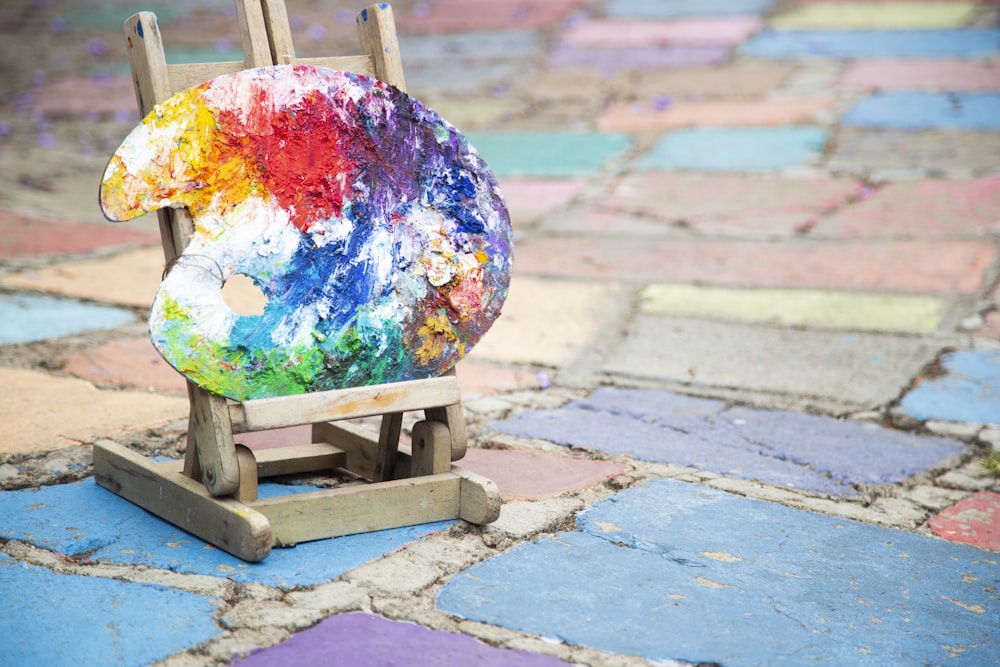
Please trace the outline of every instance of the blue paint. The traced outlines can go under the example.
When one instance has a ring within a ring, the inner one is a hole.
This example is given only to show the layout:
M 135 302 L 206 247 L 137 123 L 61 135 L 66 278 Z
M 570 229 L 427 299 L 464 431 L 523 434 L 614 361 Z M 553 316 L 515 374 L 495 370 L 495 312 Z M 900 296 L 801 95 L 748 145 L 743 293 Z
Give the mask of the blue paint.
M 718 663 L 731 667 L 755 665 L 985 665 L 1000 660 L 1000 643 L 995 641 L 998 608 L 996 555 L 962 545 L 735 496 L 704 487 L 668 480 L 655 480 L 602 501 L 579 517 L 579 530 L 525 544 L 456 575 L 440 593 L 436 606 L 446 613 L 619 654 L 638 655 L 652 661 L 671 660 Z
M 764 31 L 756 34 L 740 48 L 742 55 L 772 59 L 833 58 L 870 58 L 874 57 L 899 58 L 978 58 L 994 56 L 1000 51 L 1000 29 L 964 29 L 960 30 L 897 30 L 847 31 Z
M 136 22 L 137 28 L 137 33 L 140 38 L 144 38 L 144 29 L 142 24 L 142 20 Z
M 609 162 L 619 157 L 631 148 L 633 140 L 626 134 L 586 132 L 507 132 L 503 133 L 471 133 L 466 136 L 489 164 L 497 176 L 524 176 L 550 178 L 592 176 L 602 171 Z
M 1000 94 L 995 93 L 979 94 L 946 94 L 927 92 L 900 91 L 880 93 L 867 97 L 856 104 L 842 119 L 843 125 L 892 129 L 1000 129 Z
M 711 16 L 760 14 L 770 9 L 773 0 L 701 0 L 694 2 L 687 0 L 610 0 L 605 9 L 606 16 L 618 18 L 639 18 L 658 19 L 693 16 Z
M 24 540 L 43 548 L 73 556 L 87 554 L 88 560 L 155 567 L 179 572 L 224 577 L 243 582 L 259 582 L 279 587 L 306 586 L 327 582 L 364 563 L 381 557 L 425 535 L 442 530 L 454 522 L 442 522 L 304 543 L 292 548 L 275 548 L 263 563 L 248 564 L 163 521 L 99 486 L 91 478 L 80 482 L 31 490 L 0 492 L 0 516 L 4 517 L 0 530 L 0 538 Z M 316 491 L 310 486 L 285 486 L 265 482 L 260 489 L 260 497 Z
M 545 439 L 557 444 L 632 456 L 641 460 L 670 463 L 840 497 L 857 496 L 856 486 L 892 483 L 926 471 L 965 451 L 962 443 L 940 438 L 922 437 L 865 424 L 791 412 L 728 408 L 722 402 L 681 396 L 660 390 L 601 388 L 585 400 L 572 403 L 558 409 L 521 411 L 508 420 L 491 424 L 491 428 L 520 437 Z
M 982 424 L 1000 424 L 1000 350 L 968 350 L 944 355 L 941 362 L 946 372 L 943 376 L 925 380 L 904 396 L 896 411 L 919 420 L 934 419 Z
M 368 18 L 368 12 L 367 8 L 363 8 L 361 12 L 362 21 L 367 22 Z
M 84 303 L 74 300 L 26 294 L 0 295 L 0 344 L 29 342 L 97 330 L 112 329 L 135 320 L 135 315 L 123 309 Z
M 389 3 L 382 2 L 384 3 L 379 3 L 379 8 L 383 10 L 389 9 Z
M 98 577 L 61 575 L 44 568 L 15 561 L 0 553 L 0 597 L 8 607 L 0 617 L 0 663 L 6 667 L 33 667 L 44 665 L 147 665 L 211 639 L 220 633 L 213 620 L 216 610 L 211 601 L 194 594 L 153 584 L 133 583 Z
M 818 159 L 826 141 L 826 132 L 819 127 L 789 126 L 774 128 L 731 128 L 713 127 L 684 129 L 669 133 L 656 144 L 652 150 L 637 161 L 636 166 L 641 169 L 652 170 L 745 171 L 770 171 L 807 164 Z

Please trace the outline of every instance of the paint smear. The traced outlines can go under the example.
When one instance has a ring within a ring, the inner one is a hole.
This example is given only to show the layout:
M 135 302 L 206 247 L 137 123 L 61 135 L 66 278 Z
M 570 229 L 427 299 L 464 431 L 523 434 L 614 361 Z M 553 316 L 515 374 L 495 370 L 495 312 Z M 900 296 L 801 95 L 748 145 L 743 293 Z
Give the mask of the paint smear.
M 178 94 L 156 107 L 128 136 L 111 159 L 101 185 L 101 204 L 107 218 L 121 222 L 163 207 L 188 207 L 194 221 L 195 234 L 164 280 L 151 306 L 150 335 L 156 348 L 171 365 L 205 390 L 241 400 L 439 376 L 466 354 L 498 317 L 510 282 L 512 240 L 509 216 L 494 175 L 463 135 L 431 109 L 385 83 L 359 75 L 305 66 L 276 66 L 228 74 Z M 224 303 L 221 286 L 238 273 L 251 278 L 268 301 L 261 315 L 238 315 Z

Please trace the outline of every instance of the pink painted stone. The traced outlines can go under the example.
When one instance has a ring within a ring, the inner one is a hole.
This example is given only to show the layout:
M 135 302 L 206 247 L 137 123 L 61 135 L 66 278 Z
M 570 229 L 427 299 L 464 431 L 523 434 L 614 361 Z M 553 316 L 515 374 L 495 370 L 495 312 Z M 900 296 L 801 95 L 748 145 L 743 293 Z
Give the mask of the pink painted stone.
M 861 192 L 862 186 L 853 180 L 825 178 L 786 179 L 771 175 L 697 174 L 666 172 L 642 172 L 625 176 L 616 184 L 606 200 L 606 204 L 616 209 L 685 225 L 703 234 L 751 238 L 785 236 L 804 231 L 815 225 L 821 216 L 843 205 Z
M 533 389 L 541 386 L 541 381 L 536 374 L 522 370 L 506 368 L 477 362 L 469 358 L 465 358 L 456 365 L 456 372 L 463 399 L 492 394 L 499 392 L 523 389 Z
M 491 449 L 469 448 L 459 465 L 487 477 L 497 483 L 503 498 L 511 500 L 539 500 L 586 488 L 625 473 L 629 468 L 625 464 L 606 461 L 587 460 L 528 449 L 516 448 Z
M 590 20 L 569 27 L 559 38 L 565 43 L 578 46 L 610 46 L 684 44 L 722 44 L 733 45 L 741 43 L 763 26 L 763 20 L 756 16 L 733 16 L 714 18 L 695 18 L 670 21 L 608 20 Z
M 775 243 L 710 241 L 676 241 L 652 243 L 648 240 L 604 238 L 544 238 L 524 241 L 519 245 L 516 271 L 522 275 L 578 277 L 595 280 L 615 280 L 639 282 L 694 282 L 740 286 L 804 287 L 898 291 L 934 294 L 973 293 L 982 288 L 985 273 L 997 258 L 996 248 L 990 243 L 977 241 L 816 243 L 808 241 Z
M 663 100 L 647 103 L 631 103 L 621 102 L 610 105 L 599 117 L 597 123 L 601 131 L 643 132 L 668 130 L 683 127 L 706 126 L 760 126 L 771 127 L 790 124 L 814 123 L 833 108 L 832 98 L 778 98 L 759 100 L 728 100 L 699 102 L 680 100 Z
M 815 234 L 846 238 L 942 238 L 992 234 L 1000 232 L 1000 176 L 986 179 L 963 181 L 927 181 L 891 183 L 873 192 L 863 193 L 859 201 L 822 220 L 815 229 Z
M 975 547 L 992 551 L 1000 551 L 1000 494 L 989 491 L 981 491 L 941 512 L 930 520 L 929 525 L 932 531 L 942 538 L 971 545 Z
M 187 385 L 186 379 L 164 361 L 147 337 L 133 339 L 113 341 L 99 347 L 88 349 L 61 357 L 66 373 L 88 380 L 120 386 L 128 386 L 168 393 L 185 394 Z
M 71 254 L 86 254 L 99 249 L 137 245 L 153 245 L 160 241 L 157 233 L 107 224 L 87 223 L 71 223 L 53 220 L 0 207 L 0 258 L 6 258 Z
M 586 186 L 586 181 L 582 179 L 533 179 L 501 178 L 500 183 L 509 211 L 512 223 L 516 226 L 533 222 L 539 217 L 555 209 L 565 205 L 584 191 Z
M 105 77 L 72 77 L 41 86 L 36 92 L 33 108 L 49 116 L 85 116 L 95 114 L 111 115 L 125 112 L 138 119 L 133 83 L 128 75 Z
M 492 0 L 486 3 L 479 0 L 438 0 L 430 3 L 415 3 L 411 10 L 395 17 L 402 33 L 414 33 L 476 31 L 508 29 L 532 29 L 550 26 L 566 18 L 569 13 L 580 5 L 583 0 Z
M 926 89 L 962 92 L 1000 90 L 1000 66 L 995 63 L 960 60 L 898 60 L 880 59 L 858 61 L 847 68 L 837 84 L 838 88 L 853 90 L 919 90 Z

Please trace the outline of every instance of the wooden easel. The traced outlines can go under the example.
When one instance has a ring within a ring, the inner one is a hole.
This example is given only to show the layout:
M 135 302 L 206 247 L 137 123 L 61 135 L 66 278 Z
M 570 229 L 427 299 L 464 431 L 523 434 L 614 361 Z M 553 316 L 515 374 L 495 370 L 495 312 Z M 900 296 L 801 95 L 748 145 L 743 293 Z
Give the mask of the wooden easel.
M 186 458 L 182 462 L 155 462 L 107 439 L 94 445 L 94 466 L 97 483 L 177 526 L 248 562 L 264 560 L 274 546 L 286 546 L 311 540 L 457 518 L 482 525 L 498 518 L 501 498 L 494 482 L 451 464 L 466 452 L 467 438 L 458 382 L 453 373 L 437 378 L 234 403 L 189 383 L 190 414 Z M 156 16 L 143 11 L 126 20 L 125 29 L 138 104 L 142 115 L 175 93 L 219 75 L 249 68 L 298 62 L 374 76 L 403 90 L 405 85 L 391 7 L 386 4 L 370 5 L 357 16 L 360 55 L 296 60 L 284 0 L 235 0 L 245 62 L 167 65 Z M 371 482 L 268 499 L 257 499 L 258 478 L 328 470 L 343 468 Z M 312 423 L 312 444 L 254 451 L 234 443 L 234 433 L 260 431 Z M 194 227 L 185 212 L 163 208 L 158 214 L 165 258 L 168 265 L 185 249 Z M 399 446 L 403 412 L 423 410 L 425 419 L 413 425 L 411 449 Z M 377 434 L 345 420 L 381 415 L 381 429 Z

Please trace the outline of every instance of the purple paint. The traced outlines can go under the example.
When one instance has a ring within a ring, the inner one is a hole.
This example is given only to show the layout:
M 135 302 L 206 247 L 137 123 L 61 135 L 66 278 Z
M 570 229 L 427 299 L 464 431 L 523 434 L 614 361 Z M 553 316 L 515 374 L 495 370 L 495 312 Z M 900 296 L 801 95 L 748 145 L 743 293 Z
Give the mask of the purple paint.
M 298 634 L 282 644 L 256 652 L 236 664 L 242 667 L 262 667 L 292 665 L 300 667 L 337 667 L 406 665 L 410 667 L 438 667 L 442 665 L 475 665 L 479 667 L 565 667 L 567 663 L 550 656 L 534 654 L 525 651 L 496 648 L 482 643 L 471 637 L 434 630 L 412 623 L 389 620 L 365 613 L 349 613 L 325 619 L 317 625 Z

